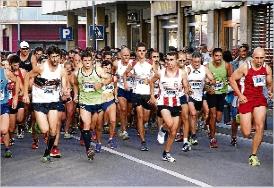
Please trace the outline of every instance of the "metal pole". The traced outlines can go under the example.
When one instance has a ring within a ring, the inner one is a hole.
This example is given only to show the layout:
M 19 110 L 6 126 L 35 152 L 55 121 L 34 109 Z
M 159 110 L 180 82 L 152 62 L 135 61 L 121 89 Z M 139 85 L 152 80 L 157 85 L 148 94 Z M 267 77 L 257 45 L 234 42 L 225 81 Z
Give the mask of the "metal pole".
M 93 35 L 92 40 L 93 38 L 93 44 L 94 50 L 97 50 L 96 41 L 95 25 L 95 1 L 93 0 L 92 2 L 92 6 L 93 12 L 92 10 L 93 16 Z
M 20 6 L 19 5 L 20 1 L 17 1 L 17 13 L 18 25 L 17 23 L 18 31 L 18 49 L 20 44 L 21 39 L 21 35 L 20 22 Z

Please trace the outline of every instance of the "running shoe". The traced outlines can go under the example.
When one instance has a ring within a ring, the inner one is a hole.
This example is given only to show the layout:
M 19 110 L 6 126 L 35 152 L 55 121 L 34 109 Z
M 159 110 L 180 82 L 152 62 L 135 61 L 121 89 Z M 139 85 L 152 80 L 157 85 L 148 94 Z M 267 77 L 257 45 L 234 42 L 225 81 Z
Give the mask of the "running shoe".
M 210 148 L 218 148 L 217 140 L 214 138 L 213 137 L 210 141 Z
M 50 157 L 59 158 L 61 158 L 61 154 L 60 150 L 56 147 L 54 149 L 53 147 L 50 153 Z
M 10 149 L 7 149 L 4 154 L 4 157 L 7 158 L 11 158 L 12 156 L 12 151 L 11 153 Z
M 162 158 L 162 160 L 170 162 L 176 162 L 176 159 L 172 157 L 170 153 L 163 153 Z
M 235 137 L 233 138 L 232 136 L 230 144 L 231 144 L 231 145 L 236 147 L 237 145 L 237 138 Z
M 70 134 L 67 132 L 65 132 L 64 135 L 64 139 L 71 139 L 72 138 L 71 134 Z
M 32 145 L 32 149 L 38 149 L 38 138 L 37 140 L 35 139 L 34 138 Z
M 93 160 L 95 155 L 94 151 L 92 147 L 90 147 L 87 151 L 86 153 L 88 158 L 88 160 Z
M 159 144 L 164 144 L 165 140 L 166 131 L 161 127 L 159 130 L 157 137 L 157 142 L 158 140 Z
M 17 133 L 17 138 L 19 139 L 23 139 L 24 137 L 24 132 L 25 131 L 21 130 L 21 133 Z
M 41 162 L 46 163 L 51 162 L 51 158 L 49 154 L 48 156 L 44 156 L 41 158 Z
M 141 145 L 141 146 L 140 150 L 143 151 L 148 151 L 148 148 L 146 142 L 142 142 Z
M 183 138 L 184 139 L 182 134 L 181 133 L 177 133 L 175 138 L 175 142 L 183 142 Z
M 190 146 L 189 142 L 186 142 L 183 144 L 182 151 L 187 152 L 191 150 L 191 146 Z
M 117 148 L 117 144 L 115 140 L 113 139 L 109 139 L 108 144 L 108 146 L 112 149 Z
M 100 153 L 101 151 L 101 144 L 100 143 L 96 143 L 95 150 L 96 153 Z
M 129 139 L 128 132 L 127 131 L 123 131 L 121 135 L 122 139 L 124 140 L 128 140 Z
M 260 161 L 256 155 L 250 155 L 249 160 L 249 164 L 252 166 L 260 166 Z
M 190 144 L 193 145 L 198 145 L 198 141 L 196 136 L 191 136 L 189 139 Z
M 10 144 L 8 145 L 12 146 L 16 143 L 15 142 L 14 138 L 11 138 L 10 140 Z

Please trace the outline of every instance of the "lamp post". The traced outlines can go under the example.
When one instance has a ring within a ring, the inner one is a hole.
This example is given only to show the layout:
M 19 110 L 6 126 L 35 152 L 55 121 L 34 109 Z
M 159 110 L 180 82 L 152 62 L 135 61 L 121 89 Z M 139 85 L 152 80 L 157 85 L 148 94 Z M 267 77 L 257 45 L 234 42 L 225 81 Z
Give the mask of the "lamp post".
M 18 0 L 17 3 L 17 16 L 18 24 L 17 22 L 18 32 L 18 49 L 20 44 L 21 38 L 21 34 L 20 21 L 21 17 L 20 19 L 20 3 L 19 5 L 20 1 Z
M 95 25 L 95 2 L 96 1 L 92 0 L 92 6 L 93 12 L 92 10 L 93 18 L 93 37 L 92 35 L 93 43 L 93 47 L 95 51 L 97 48 L 96 44 L 96 40 Z

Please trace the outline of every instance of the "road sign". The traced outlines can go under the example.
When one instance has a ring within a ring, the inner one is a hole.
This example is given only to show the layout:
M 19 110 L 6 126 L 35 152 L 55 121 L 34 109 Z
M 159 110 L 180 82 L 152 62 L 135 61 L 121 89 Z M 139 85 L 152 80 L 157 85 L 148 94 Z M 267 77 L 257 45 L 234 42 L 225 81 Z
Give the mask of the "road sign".
M 60 27 L 59 34 L 61 40 L 73 40 L 73 31 L 72 27 Z
M 102 25 L 95 25 L 95 28 L 96 40 L 104 40 L 104 26 Z M 94 32 L 93 27 L 93 25 L 90 25 L 89 28 L 89 37 L 92 38 L 93 38 L 93 30 Z

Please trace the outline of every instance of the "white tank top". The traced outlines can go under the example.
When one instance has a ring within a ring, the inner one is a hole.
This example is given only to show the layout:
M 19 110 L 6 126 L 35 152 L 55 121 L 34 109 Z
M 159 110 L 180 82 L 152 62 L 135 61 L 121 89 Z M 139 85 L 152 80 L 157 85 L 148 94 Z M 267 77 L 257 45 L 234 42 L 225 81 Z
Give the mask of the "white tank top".
M 127 68 L 129 64 L 132 64 L 132 60 L 129 61 L 128 65 L 123 65 L 122 61 L 120 59 L 117 63 L 117 67 L 116 74 L 118 80 L 117 84 L 119 88 L 124 89 L 124 86 L 123 75 Z M 134 80 L 133 77 L 127 77 L 127 81 L 126 79 L 129 89 L 132 89 L 134 84 Z M 130 72 L 133 74 L 133 71 Z
M 162 105 L 174 107 L 172 106 L 180 106 L 180 100 L 179 98 L 182 91 L 182 73 L 180 69 L 178 69 L 178 72 L 177 72 L 175 77 L 167 77 L 166 73 L 166 69 L 162 69 L 160 72 L 159 89 L 160 89 L 159 94 L 159 96 L 157 100 L 157 105 Z
M 144 95 L 150 95 L 150 89 L 149 80 L 150 80 L 153 73 L 152 69 L 152 65 L 147 61 L 142 62 L 144 63 L 137 62 L 134 66 L 133 68 L 134 72 L 135 80 L 134 84 L 133 93 Z
M 39 86 L 34 83 L 32 86 L 32 102 L 35 103 L 45 103 L 58 102 L 60 101 L 61 83 L 61 66 L 59 63 L 57 68 L 54 72 L 50 71 L 48 63 L 48 61 L 42 65 L 44 69 L 42 73 L 39 77 L 39 78 L 43 79 L 45 84 Z
M 188 65 L 190 66 L 186 66 L 190 69 L 190 71 L 188 75 L 188 81 L 190 85 L 193 92 L 193 93 L 190 97 L 198 101 L 202 101 L 203 91 L 204 88 L 206 75 L 205 68 L 202 64 L 199 69 L 195 69 L 191 66 L 193 65 Z

